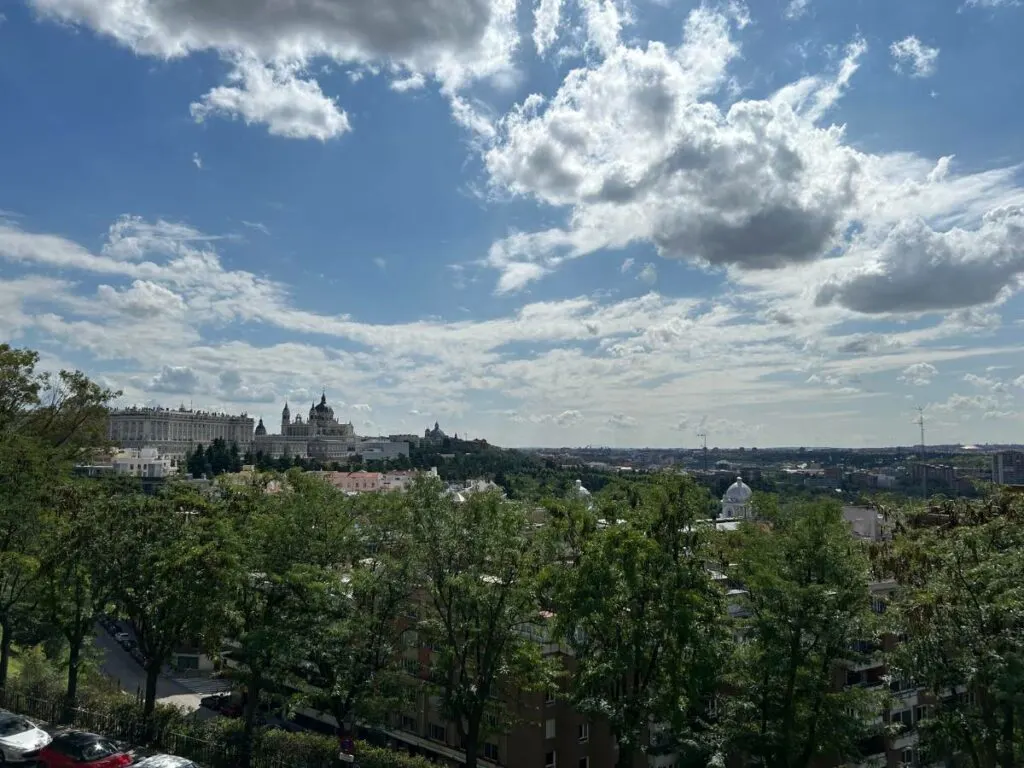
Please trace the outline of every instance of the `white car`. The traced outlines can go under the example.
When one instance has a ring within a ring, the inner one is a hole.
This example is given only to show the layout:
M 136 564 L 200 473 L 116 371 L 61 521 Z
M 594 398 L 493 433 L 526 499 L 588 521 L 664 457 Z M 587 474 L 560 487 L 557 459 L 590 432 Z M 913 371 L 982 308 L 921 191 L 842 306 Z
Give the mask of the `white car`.
M 185 758 L 171 755 L 160 754 L 149 756 L 131 765 L 130 768 L 200 768 L 195 763 Z
M 23 716 L 6 711 L 0 710 L 0 763 L 19 763 L 34 761 L 40 750 L 50 744 L 52 737 L 33 722 Z

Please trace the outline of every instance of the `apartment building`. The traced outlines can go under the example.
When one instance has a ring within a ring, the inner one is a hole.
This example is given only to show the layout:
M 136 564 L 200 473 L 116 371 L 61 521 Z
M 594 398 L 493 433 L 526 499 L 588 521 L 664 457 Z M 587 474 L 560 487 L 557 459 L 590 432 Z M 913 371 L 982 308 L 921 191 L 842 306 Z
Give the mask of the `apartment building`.
M 493 731 L 480 746 L 480 763 L 485 766 L 536 766 L 540 768 L 614 768 L 617 756 L 615 742 L 605 722 L 595 722 L 579 713 L 559 691 L 537 692 L 507 690 L 499 693 L 498 697 L 511 714 L 512 727 L 496 725 Z M 405 647 L 402 661 L 407 677 L 407 692 L 400 711 L 394 713 L 386 733 L 390 740 L 414 753 L 428 756 L 452 766 L 459 766 L 464 757 L 455 724 L 442 718 L 439 697 L 431 695 L 427 683 L 432 653 L 429 646 L 422 644 L 414 631 L 405 633 Z M 537 623 L 528 630 L 530 638 L 540 645 L 544 656 L 556 656 L 571 671 L 572 659 L 568 649 L 552 641 L 548 624 L 551 615 L 540 612 Z M 650 763 L 647 758 L 638 756 L 635 766 L 671 768 L 675 761 Z
M 992 482 L 999 485 L 1019 485 L 1024 484 L 1024 451 L 1011 451 L 998 452 L 992 455 L 991 478 Z

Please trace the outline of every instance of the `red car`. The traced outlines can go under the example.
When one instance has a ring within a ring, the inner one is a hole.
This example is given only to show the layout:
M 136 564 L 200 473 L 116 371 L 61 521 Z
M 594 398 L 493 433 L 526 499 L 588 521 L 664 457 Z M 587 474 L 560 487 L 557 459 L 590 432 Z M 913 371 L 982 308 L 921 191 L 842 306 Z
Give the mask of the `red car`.
M 40 752 L 37 758 L 39 766 L 43 768 L 122 768 L 131 764 L 133 758 L 109 739 L 99 735 L 81 731 L 67 731 L 55 735 L 52 742 Z

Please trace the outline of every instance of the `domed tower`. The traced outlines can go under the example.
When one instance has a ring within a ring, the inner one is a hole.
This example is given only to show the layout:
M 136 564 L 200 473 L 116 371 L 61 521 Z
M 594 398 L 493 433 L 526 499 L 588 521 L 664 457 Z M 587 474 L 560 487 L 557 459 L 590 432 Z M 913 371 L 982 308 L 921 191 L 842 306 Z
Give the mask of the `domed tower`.
M 745 484 L 741 477 L 737 477 L 736 481 L 727 489 L 721 501 L 721 517 L 728 519 L 749 519 L 753 518 L 750 503 L 753 492 L 751 488 Z
M 261 417 L 255 429 L 255 437 L 265 436 L 267 433 L 266 429 L 262 420 Z
M 281 434 L 283 435 L 287 433 L 287 428 L 291 423 L 291 419 L 289 407 L 287 402 L 287 400 L 282 412 L 281 423 Z

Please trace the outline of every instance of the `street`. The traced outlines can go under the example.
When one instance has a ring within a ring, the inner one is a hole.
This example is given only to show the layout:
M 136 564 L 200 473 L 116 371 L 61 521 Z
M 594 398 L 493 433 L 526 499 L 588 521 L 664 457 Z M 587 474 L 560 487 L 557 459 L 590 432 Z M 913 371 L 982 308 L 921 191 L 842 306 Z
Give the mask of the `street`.
M 98 625 L 94 642 L 103 653 L 104 659 L 101 665 L 102 672 L 117 683 L 122 690 L 128 693 L 142 695 L 145 690 L 145 670 L 116 641 L 103 627 Z M 191 711 L 198 710 L 203 714 L 207 711 L 199 709 L 201 699 L 204 695 L 228 689 L 225 681 L 215 681 L 202 679 L 184 680 L 176 680 L 161 674 L 157 683 L 157 702 L 173 704 Z

